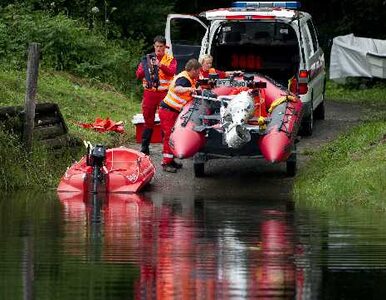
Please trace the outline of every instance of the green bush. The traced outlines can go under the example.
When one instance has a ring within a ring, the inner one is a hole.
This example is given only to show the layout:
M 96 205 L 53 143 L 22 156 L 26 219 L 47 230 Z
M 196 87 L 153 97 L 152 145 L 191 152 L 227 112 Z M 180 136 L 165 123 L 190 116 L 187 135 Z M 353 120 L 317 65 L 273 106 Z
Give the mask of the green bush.
M 73 20 L 62 14 L 53 16 L 43 11 L 32 11 L 25 7 L 17 5 L 10 5 L 0 11 L 0 61 L 4 67 L 23 69 L 26 64 L 28 43 L 33 42 L 40 43 L 42 55 L 41 64 L 44 68 L 70 72 L 77 75 L 112 84 L 122 90 L 127 91 L 135 85 L 135 68 L 143 49 L 143 40 L 108 41 L 104 35 L 96 30 L 92 30 L 79 20 Z

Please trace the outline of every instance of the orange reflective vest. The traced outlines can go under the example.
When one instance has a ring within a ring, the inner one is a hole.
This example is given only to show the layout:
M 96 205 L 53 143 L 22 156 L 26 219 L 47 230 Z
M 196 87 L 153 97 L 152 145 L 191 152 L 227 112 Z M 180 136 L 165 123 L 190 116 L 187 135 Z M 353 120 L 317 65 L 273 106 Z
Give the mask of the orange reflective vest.
M 160 91 L 164 91 L 168 90 L 170 84 L 173 78 L 173 75 L 169 76 L 164 73 L 160 67 L 158 70 L 159 85 L 157 89 L 153 87 L 151 88 L 147 88 L 147 82 L 145 78 L 143 79 L 142 83 L 145 90 L 150 90 L 154 91 L 156 90 Z M 165 53 L 160 62 L 160 64 L 164 65 L 168 67 L 169 67 L 173 59 L 173 56 L 169 55 L 170 54 Z
M 189 80 L 190 84 L 191 82 L 191 87 L 195 87 L 196 85 L 196 80 L 191 78 L 188 73 L 187 71 L 184 71 L 180 73 L 175 77 L 170 85 L 168 92 L 166 96 L 163 100 L 167 105 L 178 111 L 181 111 L 185 104 L 186 104 L 192 100 L 193 98 L 190 91 L 189 91 L 182 93 L 178 93 L 178 95 L 175 91 L 175 87 L 176 80 L 182 77 L 184 77 Z
M 207 77 L 211 74 L 218 74 L 215 68 L 211 68 L 206 72 L 205 73 L 202 69 L 200 72 L 199 79 L 202 79 L 209 78 Z M 205 75 L 208 74 L 208 76 Z

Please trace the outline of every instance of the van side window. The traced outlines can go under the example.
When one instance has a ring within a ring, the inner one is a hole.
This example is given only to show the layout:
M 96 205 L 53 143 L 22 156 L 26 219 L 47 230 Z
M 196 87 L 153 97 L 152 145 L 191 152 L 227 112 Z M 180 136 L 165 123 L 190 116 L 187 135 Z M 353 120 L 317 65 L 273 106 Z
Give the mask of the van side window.
M 308 58 L 312 56 L 314 52 L 314 50 L 311 38 L 310 33 L 308 26 L 303 26 L 303 40 L 304 44 L 305 52 L 306 57 Z
M 316 52 L 319 47 L 316 32 L 316 30 L 313 24 L 311 19 L 310 18 L 307 22 L 308 27 L 310 31 L 312 42 L 315 50 Z

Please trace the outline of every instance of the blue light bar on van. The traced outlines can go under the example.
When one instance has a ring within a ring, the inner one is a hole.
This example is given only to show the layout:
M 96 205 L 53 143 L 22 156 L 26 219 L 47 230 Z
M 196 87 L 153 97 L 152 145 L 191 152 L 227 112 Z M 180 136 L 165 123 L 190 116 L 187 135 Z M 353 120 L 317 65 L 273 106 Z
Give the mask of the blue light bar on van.
M 301 3 L 298 1 L 281 1 L 267 2 L 247 1 L 237 1 L 232 3 L 232 7 L 239 8 L 279 8 L 294 9 L 298 9 L 301 7 Z

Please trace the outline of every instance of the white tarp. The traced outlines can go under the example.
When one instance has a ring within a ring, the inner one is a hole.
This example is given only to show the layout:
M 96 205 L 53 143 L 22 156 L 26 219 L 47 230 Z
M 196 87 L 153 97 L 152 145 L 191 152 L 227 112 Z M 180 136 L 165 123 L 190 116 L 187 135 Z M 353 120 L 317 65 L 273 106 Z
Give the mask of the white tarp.
M 344 82 L 347 77 L 373 77 L 386 78 L 386 40 L 373 39 L 369 38 L 356 37 L 352 34 L 335 37 L 332 45 L 330 61 L 330 79 L 337 81 Z

